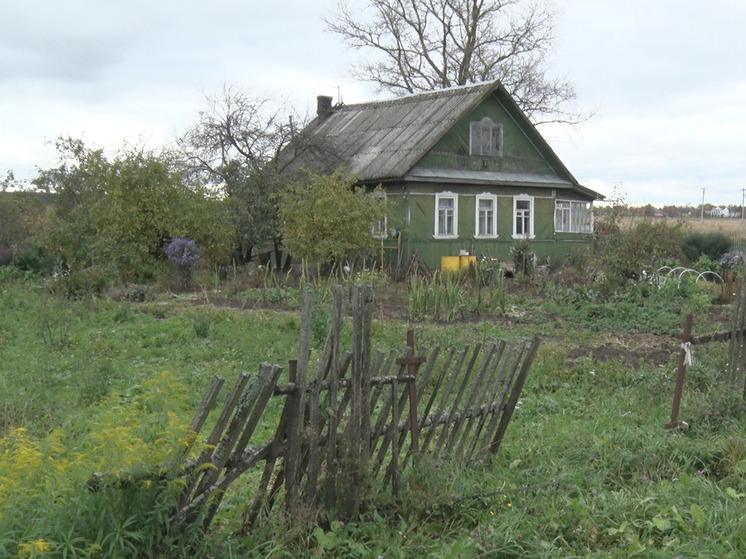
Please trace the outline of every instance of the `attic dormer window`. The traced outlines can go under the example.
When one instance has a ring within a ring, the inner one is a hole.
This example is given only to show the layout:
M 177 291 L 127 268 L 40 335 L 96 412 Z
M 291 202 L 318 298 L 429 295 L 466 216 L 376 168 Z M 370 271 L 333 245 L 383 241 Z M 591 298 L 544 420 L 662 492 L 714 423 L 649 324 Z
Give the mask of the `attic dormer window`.
M 470 155 L 485 156 L 502 156 L 502 125 L 498 123 L 494 123 L 489 117 L 485 117 L 478 121 L 472 121 L 470 124 Z

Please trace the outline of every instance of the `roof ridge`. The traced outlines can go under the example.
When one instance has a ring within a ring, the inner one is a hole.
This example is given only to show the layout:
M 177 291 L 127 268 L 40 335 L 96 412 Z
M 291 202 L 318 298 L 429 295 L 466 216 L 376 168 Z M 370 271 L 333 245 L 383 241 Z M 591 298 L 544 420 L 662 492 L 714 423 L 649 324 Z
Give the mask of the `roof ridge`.
M 499 81 L 491 81 L 489 82 L 482 82 L 474 84 L 468 84 L 433 90 L 414 93 L 398 97 L 394 97 L 350 104 L 340 103 L 334 107 L 335 110 L 340 109 L 363 107 L 378 105 L 393 105 L 420 101 L 425 97 L 440 97 L 457 92 L 466 93 L 476 90 L 483 90 L 489 87 L 494 87 L 498 85 Z

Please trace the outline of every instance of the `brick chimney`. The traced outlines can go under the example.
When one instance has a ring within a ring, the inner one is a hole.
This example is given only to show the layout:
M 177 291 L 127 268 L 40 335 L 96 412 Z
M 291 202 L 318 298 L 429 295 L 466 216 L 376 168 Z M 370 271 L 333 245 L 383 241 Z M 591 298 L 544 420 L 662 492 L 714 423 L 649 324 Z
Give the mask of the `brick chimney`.
M 332 102 L 333 98 L 331 96 L 319 95 L 317 98 L 317 115 L 320 120 L 325 119 L 332 111 Z

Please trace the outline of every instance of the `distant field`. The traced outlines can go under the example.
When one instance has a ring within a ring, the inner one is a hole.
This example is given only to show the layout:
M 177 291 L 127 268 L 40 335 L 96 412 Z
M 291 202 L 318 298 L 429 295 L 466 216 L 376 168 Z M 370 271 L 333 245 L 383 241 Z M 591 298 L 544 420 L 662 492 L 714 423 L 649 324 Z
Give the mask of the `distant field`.
M 706 218 L 702 220 L 698 217 L 682 218 L 686 231 L 694 233 L 719 233 L 736 240 L 742 240 L 746 241 L 746 220 L 740 219 Z M 656 217 L 655 220 L 664 220 L 673 225 L 679 220 L 673 218 L 660 218 Z M 624 223 L 631 224 L 644 218 L 631 217 L 633 218 L 625 218 Z

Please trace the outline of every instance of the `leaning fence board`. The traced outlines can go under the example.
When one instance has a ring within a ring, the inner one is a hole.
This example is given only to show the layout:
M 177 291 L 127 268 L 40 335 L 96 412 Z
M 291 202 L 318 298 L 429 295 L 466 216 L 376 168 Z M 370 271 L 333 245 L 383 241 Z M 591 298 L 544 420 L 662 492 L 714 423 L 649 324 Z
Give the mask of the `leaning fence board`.
M 474 400 L 477 396 L 477 392 L 482 388 L 481 384 L 485 376 L 487 376 L 487 369 L 493 357 L 496 348 L 495 344 L 488 344 L 485 348 L 482 357 L 482 363 L 478 369 L 473 380 L 470 379 L 466 381 L 470 386 L 463 404 L 463 409 L 467 410 L 472 409 Z M 452 455 L 454 447 L 465 425 L 467 418 L 464 416 L 459 420 L 454 422 L 449 438 L 444 448 L 445 455 Z M 459 407 L 457 403 L 453 407 Z
M 184 506 L 189 499 L 195 487 L 203 474 L 202 466 L 210 461 L 214 449 L 220 440 L 222 433 L 229 421 L 235 407 L 238 403 L 241 397 L 243 391 L 250 377 L 249 373 L 241 373 L 237 379 L 216 423 L 206 441 L 205 445 L 205 449 L 197 459 L 192 469 L 193 473 L 192 478 L 187 480 L 185 489 L 182 493 L 180 505 Z
M 459 455 L 459 459 L 467 462 L 472 459 L 475 449 L 479 443 L 480 437 L 491 413 L 499 413 L 500 403 L 494 404 L 496 396 L 501 393 L 506 381 L 508 364 L 510 356 L 510 352 L 506 355 L 506 347 L 514 347 L 508 345 L 506 341 L 502 340 L 498 352 L 498 357 L 493 370 L 493 376 L 490 382 L 490 388 L 484 406 L 480 407 L 479 420 L 476 426 L 475 431 L 465 456 Z M 489 407 L 495 405 L 496 411 L 491 411 Z
M 491 391 L 491 387 L 495 384 L 497 371 L 504 347 L 504 343 L 490 345 L 489 359 L 485 358 L 485 362 L 481 375 L 483 379 L 481 384 L 474 383 L 476 391 L 477 398 L 473 399 L 470 405 L 472 412 L 469 417 L 465 419 L 464 430 L 464 434 L 458 440 L 458 446 L 452 454 L 457 461 L 463 461 L 465 448 L 473 441 L 477 439 L 481 430 L 475 427 L 475 423 L 478 419 L 482 406 L 489 403 L 489 395 Z
M 466 369 L 460 379 L 461 381 L 458 385 L 458 389 L 453 401 L 448 403 L 450 410 L 450 418 L 448 422 L 444 424 L 441 430 L 440 435 L 436 444 L 437 449 L 442 449 L 446 441 L 456 413 L 458 410 L 458 406 L 473 372 L 474 366 L 479 354 L 481 347 L 481 343 L 477 343 L 472 353 Z M 449 393 L 444 393 L 442 397 L 448 397 Z
M 529 348 L 528 353 L 524 358 L 520 371 L 512 386 L 510 398 L 506 404 L 503 412 L 498 430 L 490 446 L 490 451 L 495 454 L 501 445 L 509 423 L 520 396 L 534 358 L 538 350 L 540 344 L 540 340 L 537 335 L 533 340 Z

